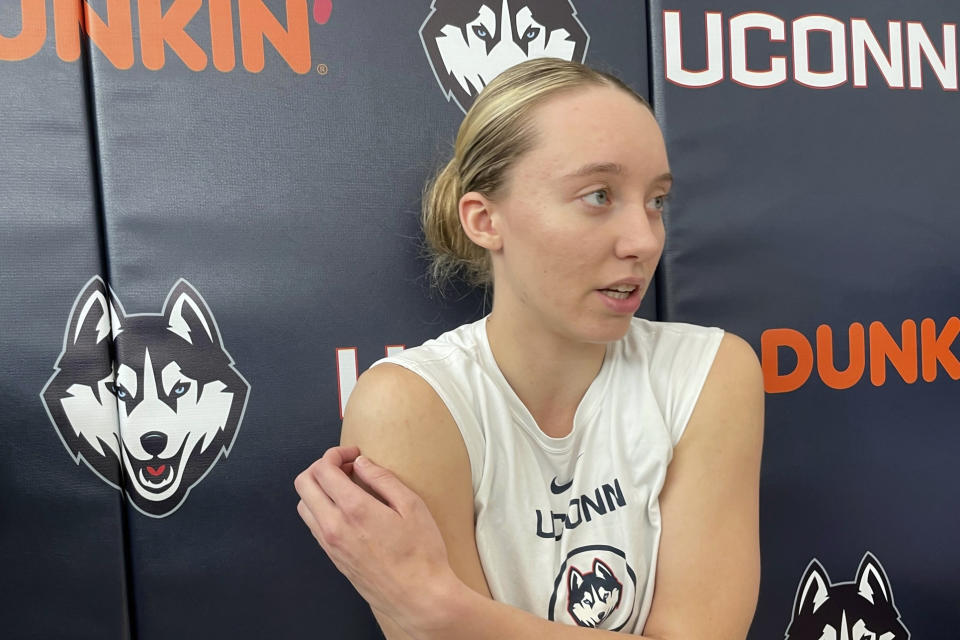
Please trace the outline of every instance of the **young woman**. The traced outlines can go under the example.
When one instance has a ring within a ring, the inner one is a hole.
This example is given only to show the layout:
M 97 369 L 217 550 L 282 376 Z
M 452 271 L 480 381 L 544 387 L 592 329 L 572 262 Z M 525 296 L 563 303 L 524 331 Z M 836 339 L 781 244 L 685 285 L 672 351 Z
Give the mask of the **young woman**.
M 424 199 L 423 226 L 440 276 L 453 272 L 492 285 L 493 303 L 490 316 L 376 364 L 359 379 L 345 413 L 341 442 L 297 478 L 298 511 L 322 547 L 373 608 L 387 639 L 448 640 L 601 638 L 616 630 L 661 640 L 744 639 L 754 613 L 759 583 L 758 488 L 762 432 L 762 378 L 755 354 L 743 340 L 717 329 L 634 319 L 664 246 L 663 207 L 672 183 L 663 137 L 647 103 L 619 80 L 575 63 L 543 58 L 523 63 L 500 74 L 480 95 L 460 127 L 453 158 L 431 184 Z

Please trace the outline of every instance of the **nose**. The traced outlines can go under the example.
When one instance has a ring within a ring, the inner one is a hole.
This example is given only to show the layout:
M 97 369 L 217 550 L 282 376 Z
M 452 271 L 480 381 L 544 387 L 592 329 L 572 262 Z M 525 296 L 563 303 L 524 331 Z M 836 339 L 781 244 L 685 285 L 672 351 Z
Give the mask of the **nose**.
M 141 438 L 141 444 L 145 451 L 152 456 L 157 456 L 165 449 L 167 442 L 167 437 L 165 434 L 158 432 L 150 432 L 145 434 Z
M 618 258 L 644 260 L 657 257 L 662 249 L 664 238 L 662 219 L 649 213 L 643 206 L 623 210 L 619 216 L 615 249 Z
M 501 18 L 500 31 L 497 35 L 500 43 L 508 42 L 512 40 L 511 36 L 512 32 L 512 13 L 509 7 L 508 0 L 503 0 L 501 10 Z

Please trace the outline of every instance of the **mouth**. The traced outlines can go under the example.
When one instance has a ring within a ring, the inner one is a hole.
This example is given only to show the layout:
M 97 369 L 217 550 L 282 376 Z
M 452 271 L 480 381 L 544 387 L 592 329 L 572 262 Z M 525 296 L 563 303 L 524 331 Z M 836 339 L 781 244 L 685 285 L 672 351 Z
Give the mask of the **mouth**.
M 129 459 L 132 469 L 138 483 L 144 490 L 154 493 L 159 493 L 171 485 L 175 480 L 180 469 L 173 462 L 179 463 L 186 444 L 186 439 L 178 452 L 168 458 L 163 459 L 156 456 L 147 460 L 139 460 L 130 455 Z
M 607 309 L 618 315 L 633 315 L 640 306 L 642 294 L 644 289 L 643 282 L 634 280 L 627 280 L 596 290 Z
M 159 463 L 155 465 L 147 464 L 143 464 L 137 472 L 138 478 L 142 486 L 148 489 L 155 490 L 160 490 L 164 488 L 172 481 L 175 474 L 175 468 L 172 464 L 166 463 Z
M 616 286 L 599 290 L 601 294 L 615 300 L 624 300 L 628 298 L 641 288 L 637 285 L 618 285 Z

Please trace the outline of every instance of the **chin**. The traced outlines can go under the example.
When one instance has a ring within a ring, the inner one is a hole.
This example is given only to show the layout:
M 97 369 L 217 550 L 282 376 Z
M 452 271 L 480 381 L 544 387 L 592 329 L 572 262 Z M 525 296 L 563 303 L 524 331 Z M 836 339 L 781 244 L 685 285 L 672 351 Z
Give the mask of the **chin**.
M 618 316 L 616 317 L 608 317 L 592 323 L 587 327 L 582 327 L 576 333 L 579 339 L 585 342 L 599 344 L 605 344 L 615 342 L 623 338 L 629 329 L 631 322 L 632 316 Z

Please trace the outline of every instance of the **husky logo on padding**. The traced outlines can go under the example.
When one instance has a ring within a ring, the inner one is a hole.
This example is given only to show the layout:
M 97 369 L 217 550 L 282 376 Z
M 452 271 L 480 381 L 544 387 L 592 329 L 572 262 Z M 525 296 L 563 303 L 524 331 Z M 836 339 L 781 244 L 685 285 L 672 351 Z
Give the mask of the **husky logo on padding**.
M 128 314 L 100 277 L 93 277 L 77 296 L 66 327 L 64 346 L 52 376 L 40 395 L 65 446 L 78 464 L 81 458 L 98 476 L 117 489 L 123 488 L 133 505 L 147 516 L 167 516 L 181 505 L 192 488 L 232 446 L 242 420 L 249 387 L 224 348 L 215 319 L 201 295 L 183 278 L 172 287 L 160 313 Z
M 469 109 L 478 93 L 497 75 L 511 66 L 528 59 L 552 57 L 583 62 L 590 38 L 578 18 L 571 0 L 433 0 L 431 12 L 421 27 L 420 34 L 425 51 L 435 75 L 448 100 L 453 99 L 463 111 Z
M 788 628 L 786 637 L 790 640 L 907 640 L 910 636 L 909 632 L 901 622 L 899 613 L 894 605 L 890 583 L 880 562 L 868 551 L 862 559 L 854 582 L 832 584 L 825 570 L 816 559 L 812 560 L 800 582 L 795 599 L 792 620 Z
M 591 573 L 584 574 L 571 564 L 568 574 L 568 611 L 579 626 L 596 627 L 618 607 L 622 593 L 622 584 L 617 579 L 611 569 L 601 559 L 594 559 Z

